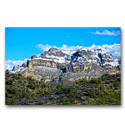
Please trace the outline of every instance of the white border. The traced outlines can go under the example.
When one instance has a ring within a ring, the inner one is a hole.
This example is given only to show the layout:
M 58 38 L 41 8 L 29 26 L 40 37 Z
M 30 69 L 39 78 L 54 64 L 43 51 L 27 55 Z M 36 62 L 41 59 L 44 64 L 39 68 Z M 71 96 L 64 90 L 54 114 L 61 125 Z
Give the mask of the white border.
M 34 1 L 30 0 L 1 0 L 0 3 L 0 131 L 3 132 L 40 132 L 38 131 L 47 132 L 83 132 L 124 132 L 125 130 L 124 123 L 125 125 L 125 112 L 124 81 L 124 71 L 123 67 L 125 66 L 124 51 L 125 50 L 124 43 L 124 33 L 125 27 L 124 14 L 125 10 L 124 5 L 124 1 L 122 0 L 117 1 L 111 0 L 99 1 L 101 0 L 76 0 L 38 0 Z M 81 27 L 109 27 L 107 26 L 116 27 L 122 27 L 122 106 L 95 106 L 61 107 L 35 107 L 29 106 L 21 107 L 9 107 L 4 105 L 4 68 L 5 48 L 4 46 L 5 42 L 4 37 L 5 27 L 38 27 L 50 26 L 55 27 L 74 27 L 72 26 Z

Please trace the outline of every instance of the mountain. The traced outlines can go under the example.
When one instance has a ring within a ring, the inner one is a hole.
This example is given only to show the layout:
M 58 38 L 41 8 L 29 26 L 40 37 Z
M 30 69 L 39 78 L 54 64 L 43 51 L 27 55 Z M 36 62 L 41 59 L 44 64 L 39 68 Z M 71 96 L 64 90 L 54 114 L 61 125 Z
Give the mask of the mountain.
M 74 81 L 84 77 L 88 79 L 88 80 L 94 77 L 99 77 L 105 73 L 107 72 L 111 74 L 113 74 L 120 73 L 121 67 L 121 63 L 120 59 L 114 57 L 110 54 L 101 49 L 92 49 L 82 48 L 76 51 L 66 51 L 55 48 L 51 48 L 47 51 L 46 51 L 43 53 L 38 57 L 35 55 L 31 56 L 31 57 L 28 61 L 27 59 L 27 63 L 22 64 L 22 66 L 16 65 L 18 66 L 14 66 L 10 73 L 22 73 L 25 77 L 27 76 L 31 76 L 36 79 L 38 80 L 42 80 L 51 85 L 55 85 L 60 82 L 60 83 L 64 83 L 68 85 L 72 85 Z

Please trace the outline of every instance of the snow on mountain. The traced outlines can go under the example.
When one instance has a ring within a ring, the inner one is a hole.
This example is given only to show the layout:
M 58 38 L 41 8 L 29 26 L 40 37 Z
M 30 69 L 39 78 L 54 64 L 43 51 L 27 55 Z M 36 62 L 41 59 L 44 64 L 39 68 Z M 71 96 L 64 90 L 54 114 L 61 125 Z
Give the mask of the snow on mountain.
M 61 50 L 62 52 L 66 54 L 71 56 L 72 54 L 76 52 L 77 51 L 73 51 Z
M 47 62 L 50 61 L 54 62 L 61 65 L 65 65 L 70 64 L 75 65 L 79 65 L 79 63 L 83 65 L 87 64 L 85 63 L 91 64 L 89 63 L 94 63 L 98 65 L 99 66 L 105 66 L 109 65 L 111 67 L 115 67 L 119 66 L 119 62 L 120 62 L 118 58 L 113 57 L 112 55 L 107 53 L 107 52 L 102 49 L 92 49 L 82 48 L 78 50 L 74 51 L 61 50 L 56 48 L 51 48 L 47 51 L 46 51 L 39 56 L 38 57 L 35 55 L 31 56 L 31 60 L 30 58 L 29 61 L 36 60 L 43 60 Z M 19 72 L 23 72 L 27 68 L 26 64 L 21 66 L 20 65 L 14 66 L 13 70 L 10 71 L 14 73 Z
M 20 73 L 24 72 L 27 68 L 28 67 L 25 68 L 19 65 L 18 64 L 18 68 L 16 69 L 8 70 L 11 72 L 9 73 L 15 74 L 16 73 Z M 17 66 L 17 65 L 16 64 L 16 66 Z
M 62 50 L 55 48 L 50 48 L 49 50 L 42 54 L 37 58 L 33 58 L 35 59 L 39 59 L 49 61 L 53 61 L 57 63 L 74 64 L 78 63 L 79 62 L 84 63 L 82 64 L 87 63 L 97 63 L 97 65 L 100 65 L 101 63 L 102 66 L 108 64 L 112 66 L 118 66 L 119 64 L 118 59 L 109 54 L 105 51 L 102 49 L 92 49 L 82 48 L 76 51 L 68 51 Z

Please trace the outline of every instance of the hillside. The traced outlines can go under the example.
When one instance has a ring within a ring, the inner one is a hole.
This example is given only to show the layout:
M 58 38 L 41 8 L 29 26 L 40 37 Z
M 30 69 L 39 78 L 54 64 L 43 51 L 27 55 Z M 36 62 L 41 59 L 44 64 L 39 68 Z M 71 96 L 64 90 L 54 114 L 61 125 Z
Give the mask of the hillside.
M 76 81 L 75 82 L 73 86 L 67 86 L 63 84 L 58 83 L 57 85 L 53 87 L 45 83 L 45 82 L 34 79 L 30 76 L 25 77 L 20 74 L 21 73 L 15 74 L 11 74 L 8 72 L 6 72 L 6 77 L 5 81 L 6 81 L 5 89 L 6 93 L 5 92 L 6 99 L 5 101 L 6 105 L 58 105 L 87 105 L 120 105 L 121 103 L 121 78 L 120 74 L 112 75 L 106 74 L 108 73 L 104 74 L 99 78 L 93 78 L 90 80 L 85 79 L 87 78 L 82 78 Z

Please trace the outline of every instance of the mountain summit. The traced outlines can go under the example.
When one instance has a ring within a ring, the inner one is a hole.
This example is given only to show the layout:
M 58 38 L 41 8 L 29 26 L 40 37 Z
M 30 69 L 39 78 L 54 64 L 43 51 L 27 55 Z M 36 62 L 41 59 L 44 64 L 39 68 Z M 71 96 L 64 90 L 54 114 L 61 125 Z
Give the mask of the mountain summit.
M 47 51 L 46 51 L 43 53 L 38 57 L 35 55 L 31 56 L 31 57 L 28 61 L 27 59 L 27 63 L 22 65 L 23 66 L 14 66 L 13 70 L 9 72 L 14 73 L 19 73 L 19 72 L 23 73 L 24 76 L 31 76 L 39 80 L 42 80 L 50 84 L 54 85 L 59 82 L 64 82 L 68 84 L 70 84 L 70 82 L 74 82 L 76 80 L 80 78 L 87 77 L 85 78 L 90 79 L 93 77 L 98 77 L 107 72 L 110 74 L 115 74 L 120 73 L 120 61 L 119 59 L 114 57 L 110 54 L 101 49 L 92 49 L 82 48 L 76 51 L 68 51 L 62 50 L 55 48 L 51 48 Z

